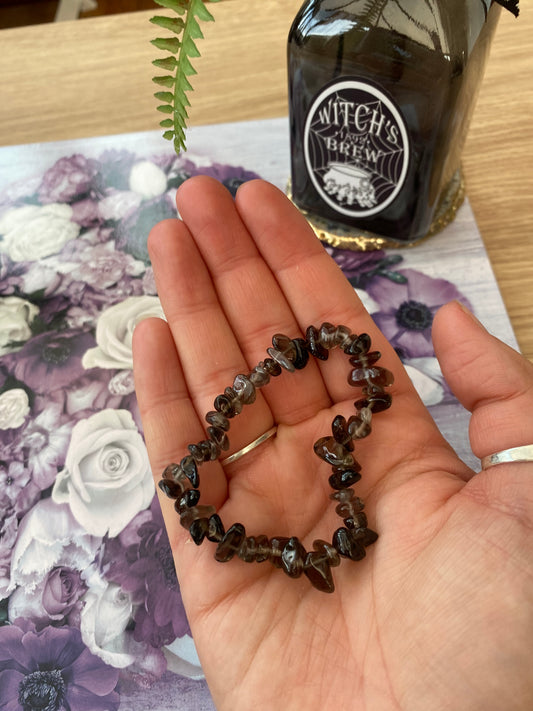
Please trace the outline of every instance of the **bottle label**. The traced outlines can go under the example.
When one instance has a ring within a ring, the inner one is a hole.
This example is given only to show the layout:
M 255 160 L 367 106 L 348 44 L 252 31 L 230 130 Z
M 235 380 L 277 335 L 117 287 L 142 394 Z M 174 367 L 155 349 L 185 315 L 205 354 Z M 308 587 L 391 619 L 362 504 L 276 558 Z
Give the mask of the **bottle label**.
M 314 99 L 307 116 L 304 133 L 304 151 L 307 170 L 316 189 L 325 202 L 338 212 L 346 216 L 359 217 L 376 215 L 392 203 L 404 184 L 410 159 L 410 145 L 405 122 L 396 104 L 382 89 L 367 81 L 355 79 L 342 79 L 325 86 Z

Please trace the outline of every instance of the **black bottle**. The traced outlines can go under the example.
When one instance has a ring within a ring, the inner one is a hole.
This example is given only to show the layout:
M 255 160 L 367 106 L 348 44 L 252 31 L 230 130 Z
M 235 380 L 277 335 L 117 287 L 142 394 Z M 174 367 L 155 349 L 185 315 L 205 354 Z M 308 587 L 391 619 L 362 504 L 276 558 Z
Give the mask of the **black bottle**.
M 304 212 L 320 237 L 334 245 L 362 249 L 413 244 L 451 221 L 465 194 L 459 161 L 500 8 L 490 0 L 307 0 L 298 13 L 290 31 L 288 45 L 289 101 L 291 141 L 291 196 L 296 205 Z

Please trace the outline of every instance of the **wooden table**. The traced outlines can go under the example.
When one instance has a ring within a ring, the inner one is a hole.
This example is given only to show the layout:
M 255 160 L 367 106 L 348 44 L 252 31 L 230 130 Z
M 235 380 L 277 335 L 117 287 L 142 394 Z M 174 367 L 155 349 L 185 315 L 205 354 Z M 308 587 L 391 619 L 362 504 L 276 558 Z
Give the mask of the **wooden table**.
M 156 29 L 148 20 L 155 13 L 148 11 L 0 31 L 0 144 L 15 144 L 156 129 L 160 118 L 155 109 L 152 59 L 159 55 L 149 42 Z M 533 34 L 533 5 L 525 0 L 518 21 L 503 10 L 464 154 L 467 191 L 522 351 L 533 361 L 533 132 L 529 126 L 533 112 L 533 91 L 531 45 Z M 281 116 L 287 114 L 286 67 L 286 38 L 292 20 L 302 0 L 225 0 L 210 6 L 217 22 L 203 25 L 207 40 L 199 44 L 203 56 L 195 65 L 199 71 L 192 96 L 191 125 Z

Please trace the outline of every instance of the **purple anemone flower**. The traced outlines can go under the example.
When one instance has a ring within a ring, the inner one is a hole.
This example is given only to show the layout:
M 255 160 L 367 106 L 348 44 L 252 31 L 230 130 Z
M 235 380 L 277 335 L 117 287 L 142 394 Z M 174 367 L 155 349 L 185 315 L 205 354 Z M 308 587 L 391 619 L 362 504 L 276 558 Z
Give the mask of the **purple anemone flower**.
M 65 388 L 86 373 L 81 361 L 84 353 L 90 348 L 96 345 L 94 337 L 91 333 L 70 331 L 44 333 L 29 340 L 19 352 L 4 356 L 4 363 L 7 369 L 20 381 L 37 393 L 45 392 L 49 393 L 61 388 Z
M 32 623 L 18 619 L 14 625 L 0 627 L 0 711 L 30 711 L 34 709 L 47 711 L 117 711 L 121 699 L 115 690 L 118 680 L 119 672 L 91 653 L 84 644 L 79 630 L 71 627 L 48 627 L 37 633 Z
M 105 562 L 109 566 L 105 578 L 120 585 L 124 591 L 130 593 L 133 602 L 136 606 L 134 617 L 135 624 L 134 637 L 137 642 L 147 642 L 152 646 L 158 648 L 170 643 L 177 638 L 191 633 L 182 602 L 169 541 L 165 529 L 157 497 L 154 497 L 151 507 L 151 518 L 142 522 L 138 527 L 136 541 L 124 547 L 120 538 L 110 539 L 106 545 Z M 129 536 L 129 532 L 125 529 L 124 536 Z
M 404 279 L 404 283 L 383 278 L 375 279 L 368 285 L 367 291 L 371 298 L 379 304 L 380 309 L 372 314 L 374 321 L 402 358 L 412 358 L 434 356 L 434 351 L 431 338 L 431 329 L 435 312 L 448 301 L 457 300 L 469 308 L 472 308 L 465 296 L 449 281 L 439 278 L 433 278 L 413 269 L 405 269 L 397 272 Z

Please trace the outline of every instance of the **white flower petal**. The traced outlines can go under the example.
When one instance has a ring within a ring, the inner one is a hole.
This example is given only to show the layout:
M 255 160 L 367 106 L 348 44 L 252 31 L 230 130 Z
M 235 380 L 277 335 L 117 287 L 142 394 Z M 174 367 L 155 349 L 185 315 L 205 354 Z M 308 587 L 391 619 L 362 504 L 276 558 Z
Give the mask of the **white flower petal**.
M 139 194 L 146 199 L 154 198 L 162 194 L 166 191 L 167 183 L 167 178 L 164 172 L 156 164 L 146 160 L 140 161 L 134 164 L 131 169 L 129 179 L 129 186 L 132 191 Z

